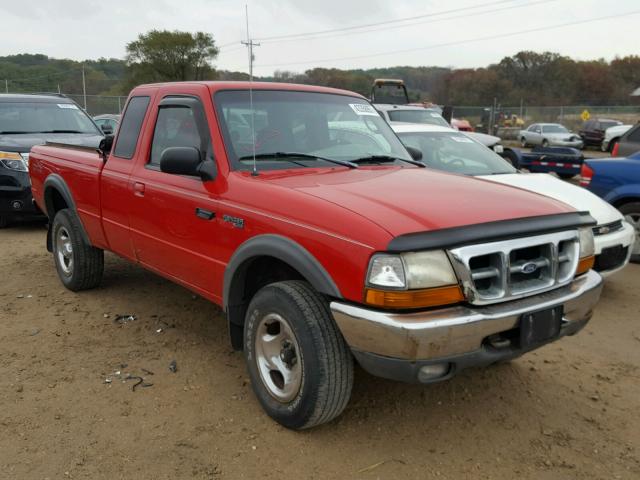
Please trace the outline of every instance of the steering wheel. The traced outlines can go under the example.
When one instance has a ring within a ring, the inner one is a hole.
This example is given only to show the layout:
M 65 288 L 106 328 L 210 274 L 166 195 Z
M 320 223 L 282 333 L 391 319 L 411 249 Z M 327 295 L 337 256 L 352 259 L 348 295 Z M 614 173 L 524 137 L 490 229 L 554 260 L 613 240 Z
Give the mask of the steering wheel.
M 446 165 L 458 170 L 464 169 L 465 163 L 462 159 L 458 158 L 454 158 L 446 162 Z

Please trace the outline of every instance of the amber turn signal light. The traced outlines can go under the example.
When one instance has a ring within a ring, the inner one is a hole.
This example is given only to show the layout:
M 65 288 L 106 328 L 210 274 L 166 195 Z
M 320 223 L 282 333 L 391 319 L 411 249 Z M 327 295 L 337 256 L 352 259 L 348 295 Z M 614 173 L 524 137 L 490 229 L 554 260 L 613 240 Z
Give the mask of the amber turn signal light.
M 580 259 L 576 270 L 576 275 L 580 275 L 585 273 L 589 270 L 593 268 L 595 260 L 595 256 L 589 256 Z
M 370 305 L 391 309 L 401 309 L 420 308 L 445 305 L 461 302 L 465 299 L 461 289 L 458 285 L 452 285 L 440 287 L 416 290 L 388 291 L 384 290 L 370 289 L 365 289 L 365 302 Z

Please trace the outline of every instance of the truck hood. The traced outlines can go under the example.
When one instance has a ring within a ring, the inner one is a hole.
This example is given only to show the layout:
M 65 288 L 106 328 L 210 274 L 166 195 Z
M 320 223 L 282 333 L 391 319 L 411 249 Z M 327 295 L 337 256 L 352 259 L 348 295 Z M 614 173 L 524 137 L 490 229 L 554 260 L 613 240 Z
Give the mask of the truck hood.
M 95 147 L 97 148 L 100 142 L 104 137 L 97 134 L 60 134 L 39 133 L 35 134 L 18 134 L 0 135 L 0 150 L 5 150 L 22 153 L 28 153 L 33 146 L 43 144 L 47 142 L 55 142 L 82 146 Z
M 518 189 L 470 177 L 450 174 L 429 169 L 389 167 L 362 167 L 357 169 L 332 171 L 327 173 L 273 176 L 270 181 L 340 206 L 374 222 L 393 236 L 487 222 L 570 212 L 575 210 L 555 200 Z
M 523 173 L 519 174 L 504 174 L 479 177 L 494 182 L 524 189 L 559 200 L 581 211 L 589 211 L 591 215 L 599 225 L 614 222 L 623 218 L 621 214 L 612 206 L 587 190 L 559 179 L 551 175 L 543 173 Z

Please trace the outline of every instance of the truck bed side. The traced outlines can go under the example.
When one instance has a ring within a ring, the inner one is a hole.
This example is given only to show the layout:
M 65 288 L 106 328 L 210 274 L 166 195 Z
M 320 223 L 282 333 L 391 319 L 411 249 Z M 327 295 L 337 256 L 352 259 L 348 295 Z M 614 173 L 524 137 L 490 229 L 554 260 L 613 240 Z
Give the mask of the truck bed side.
M 100 176 L 104 163 L 102 158 L 98 151 L 92 148 L 46 144 L 46 145 L 33 147 L 30 156 L 30 173 L 34 198 L 38 206 L 52 219 L 54 212 L 58 210 L 63 201 L 68 204 L 71 200 L 74 205 L 67 205 L 77 211 L 89 239 L 94 246 L 102 248 L 107 247 L 101 221 Z

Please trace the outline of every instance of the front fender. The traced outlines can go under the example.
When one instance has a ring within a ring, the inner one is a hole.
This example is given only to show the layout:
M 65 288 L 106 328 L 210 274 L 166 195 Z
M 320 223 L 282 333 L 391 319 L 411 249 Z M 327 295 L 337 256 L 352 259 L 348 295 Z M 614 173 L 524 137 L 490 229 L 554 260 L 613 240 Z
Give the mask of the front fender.
M 329 274 L 315 257 L 301 245 L 288 238 L 273 234 L 266 234 L 251 238 L 240 245 L 231 258 L 225 270 L 223 286 L 223 306 L 225 310 L 231 305 L 236 305 L 242 302 L 242 291 L 238 286 L 244 284 L 245 275 L 251 259 L 266 256 L 274 257 L 286 263 L 297 271 L 319 292 L 335 298 L 342 298 L 340 291 Z

